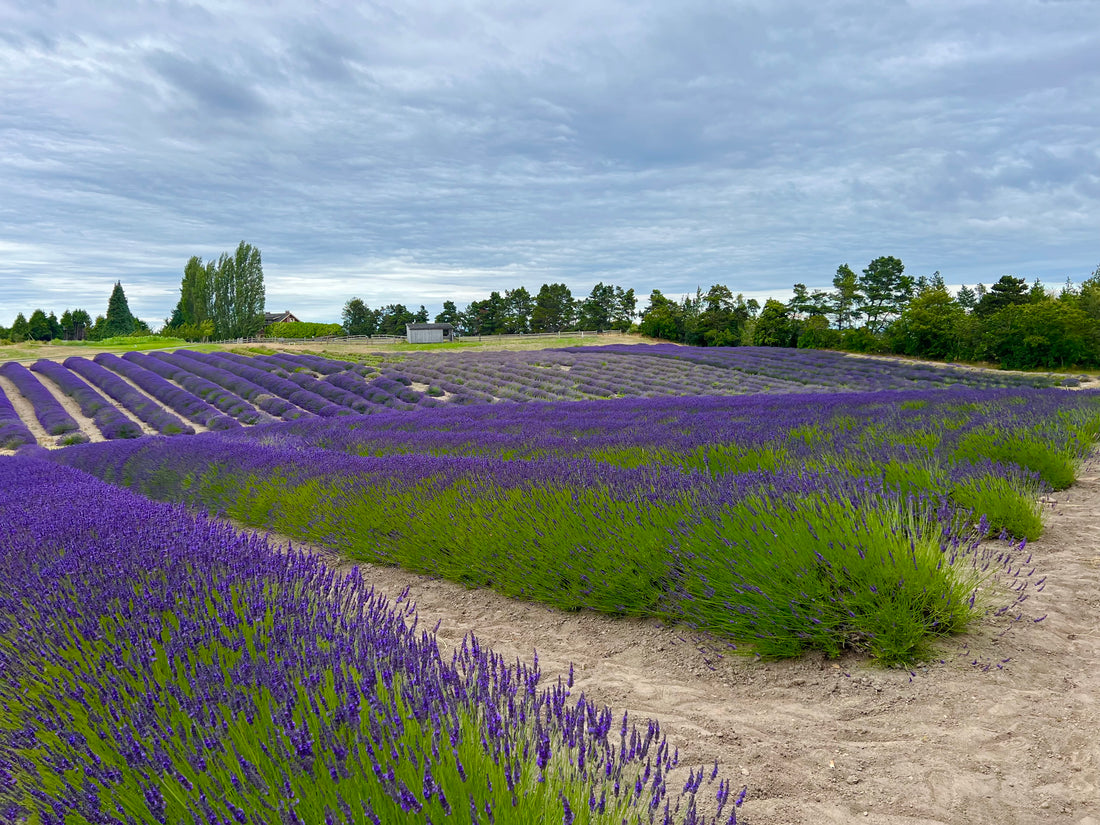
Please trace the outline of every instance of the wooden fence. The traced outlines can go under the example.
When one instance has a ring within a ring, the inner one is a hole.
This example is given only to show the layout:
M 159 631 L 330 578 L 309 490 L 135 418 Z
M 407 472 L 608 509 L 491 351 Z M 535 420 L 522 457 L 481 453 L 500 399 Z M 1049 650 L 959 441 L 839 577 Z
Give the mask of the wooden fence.
M 304 343 L 362 342 L 372 345 L 389 345 L 407 342 L 406 336 L 376 336 L 354 335 L 352 336 L 328 336 L 305 338 L 267 337 L 261 336 L 214 341 L 213 343 L 263 344 Z M 584 331 L 565 331 L 546 333 L 483 335 L 473 335 L 455 336 L 456 341 L 500 342 L 512 340 L 521 340 L 584 337 L 621 337 L 624 333 L 617 330 L 598 331 L 586 330 Z

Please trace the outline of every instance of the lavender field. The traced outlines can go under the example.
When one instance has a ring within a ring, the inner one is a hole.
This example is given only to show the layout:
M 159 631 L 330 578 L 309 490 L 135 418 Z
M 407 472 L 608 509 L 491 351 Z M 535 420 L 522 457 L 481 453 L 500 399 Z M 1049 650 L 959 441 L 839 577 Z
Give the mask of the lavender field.
M 616 346 L 518 353 L 418 354 L 350 362 L 294 354 L 148 353 L 0 367 L 0 435 L 14 456 L 0 457 L 0 549 L 6 569 L 0 580 L 0 807 L 32 823 L 183 821 L 266 822 L 734 822 L 741 799 L 715 766 L 683 768 L 652 722 L 635 729 L 618 714 L 569 697 L 569 684 L 539 686 L 537 662 L 505 664 L 471 640 L 448 666 L 429 634 L 416 635 L 404 605 L 386 605 L 357 574 L 341 580 L 312 558 L 282 554 L 213 516 L 323 545 L 349 559 L 402 567 L 564 610 L 649 618 L 691 629 L 753 657 L 860 655 L 881 665 L 914 665 L 986 612 L 1013 617 L 1046 580 L 1026 544 L 1043 530 L 1040 496 L 1069 486 L 1100 434 L 1100 393 L 1051 387 L 1052 379 L 888 363 L 814 351 Z M 694 807 L 706 790 L 706 819 Z
M 848 392 L 954 387 L 1043 387 L 1074 379 L 968 370 L 951 366 L 897 363 L 827 352 L 763 348 L 696 349 L 666 345 L 613 345 L 524 352 L 415 353 L 365 357 L 361 363 L 297 354 L 198 353 L 185 350 L 117 355 L 102 352 L 92 360 L 76 356 L 59 363 L 43 359 L 28 367 L 12 362 L 0 366 L 0 406 L 12 406 L 4 391 L 26 399 L 26 418 L 10 412 L 0 433 L 0 449 L 12 450 L 27 442 L 56 447 L 86 441 L 129 439 L 149 434 L 177 435 L 317 416 L 324 418 L 498 402 L 569 401 L 602 398 Z M 58 399 L 71 398 L 78 410 L 66 413 Z M 43 431 L 36 437 L 30 430 L 37 420 Z
M 734 822 L 741 797 L 712 767 L 684 767 L 654 721 L 640 725 L 571 694 L 569 682 L 543 686 L 537 661 L 506 663 L 471 637 L 448 664 L 430 633 L 417 633 L 409 605 L 386 603 L 360 575 L 336 576 L 307 554 L 275 552 L 265 540 L 173 506 L 158 504 L 31 455 L 0 460 L 0 495 L 5 511 L 0 533 L 0 820 L 15 823 L 390 823 L 394 822 L 605 823 L 664 821 Z M 709 792 L 714 816 L 695 816 L 695 796 Z

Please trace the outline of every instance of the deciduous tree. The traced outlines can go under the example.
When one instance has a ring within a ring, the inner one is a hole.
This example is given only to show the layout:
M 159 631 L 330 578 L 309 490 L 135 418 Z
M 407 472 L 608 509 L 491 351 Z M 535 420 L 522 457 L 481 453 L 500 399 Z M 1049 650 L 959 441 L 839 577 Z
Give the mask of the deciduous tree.
M 179 303 L 180 319 L 183 324 L 198 325 L 212 316 L 213 297 L 212 292 L 216 274 L 216 265 L 213 260 L 204 264 L 200 257 L 194 256 L 186 263 L 180 291 L 181 295 Z
M 213 298 L 212 313 L 216 335 L 222 339 L 248 337 L 258 334 L 264 325 L 265 289 L 260 249 L 241 241 L 234 254 L 223 253 L 218 260 L 213 279 L 212 294 Z
M 945 287 L 928 287 L 911 301 L 889 330 L 889 336 L 893 350 L 904 354 L 941 359 L 957 358 L 959 354 L 959 324 L 966 313 Z
M 674 301 L 666 297 L 659 290 L 653 289 L 649 298 L 649 306 L 642 312 L 639 331 L 642 335 L 663 340 L 676 341 L 682 340 L 683 336 L 682 318 L 679 305 Z
M 753 343 L 757 346 L 789 347 L 794 345 L 794 329 L 786 305 L 777 300 L 769 299 L 757 319 L 754 331 Z

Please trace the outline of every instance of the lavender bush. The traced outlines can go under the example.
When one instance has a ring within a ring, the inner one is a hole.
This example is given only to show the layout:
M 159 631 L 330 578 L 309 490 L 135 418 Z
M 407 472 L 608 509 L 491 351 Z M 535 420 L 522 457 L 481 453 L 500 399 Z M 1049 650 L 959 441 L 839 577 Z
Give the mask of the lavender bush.
M 42 359 L 32 364 L 31 369 L 49 377 L 67 395 L 75 400 L 86 417 L 91 418 L 104 437 L 109 440 L 137 438 L 142 435 L 140 427 L 127 417 L 121 413 L 95 390 L 67 368 L 53 361 Z
M 572 694 L 571 680 L 542 687 L 538 662 L 509 664 L 468 637 L 448 664 L 430 633 L 419 633 L 409 605 L 388 603 L 367 586 L 358 571 L 339 577 L 307 554 L 274 552 L 263 539 L 98 482 L 79 472 L 23 456 L 0 460 L 0 773 L 0 818 L 7 822 L 391 823 L 494 822 L 506 825 L 549 823 L 735 822 L 744 792 L 732 794 L 728 780 L 717 781 L 718 768 L 685 770 L 654 721 L 640 727 Z M 705 779 L 717 798 L 716 818 L 698 817 L 694 802 Z
M 303 388 L 284 377 L 286 372 L 278 369 L 270 372 L 250 364 L 253 359 L 224 353 L 212 353 L 205 356 L 208 362 L 235 375 L 243 377 L 268 391 L 293 403 L 305 410 L 324 417 L 349 414 L 351 411 L 339 404 L 335 404 L 324 397 Z M 179 353 L 195 358 L 200 354 L 181 351 Z
M 976 612 L 975 595 L 989 575 L 1019 575 L 1020 547 L 987 548 L 976 543 L 989 529 L 941 493 L 913 498 L 878 473 L 772 469 L 711 475 L 692 468 L 671 469 L 655 455 L 634 467 L 553 454 L 534 459 L 431 454 L 431 441 L 423 452 L 369 457 L 346 455 L 333 421 L 241 431 L 240 437 L 206 436 L 121 449 L 71 448 L 55 458 L 111 481 L 124 481 L 148 495 L 225 513 L 244 522 L 326 544 L 354 558 L 400 565 L 569 609 L 588 608 L 611 613 L 656 616 L 707 629 L 769 656 L 793 655 L 808 648 L 865 651 L 885 663 L 909 661 L 923 654 L 930 639 L 963 628 Z M 1020 473 L 989 464 L 978 473 L 947 474 L 951 484 L 991 474 L 1009 481 Z M 416 423 L 406 416 L 387 416 L 395 433 Z M 356 429 L 377 427 L 383 416 L 349 420 Z M 1024 596 L 1028 579 L 1023 578 L 1007 603 Z M 522 432 L 504 433 L 518 442 Z
M 240 423 L 230 416 L 221 413 L 215 408 L 191 392 L 175 385 L 163 377 L 140 366 L 110 353 L 98 353 L 93 360 L 98 364 L 124 376 L 162 403 L 194 422 L 209 429 L 218 430 L 231 429 L 240 427 Z
M 123 361 L 152 373 L 163 379 L 176 382 L 199 399 L 211 405 L 242 424 L 270 423 L 276 418 L 258 409 L 243 399 L 220 386 L 165 361 L 151 357 L 143 353 L 131 352 L 123 355 Z M 232 429 L 232 425 L 209 427 L 213 429 Z
M 164 435 L 194 434 L 194 429 L 156 403 L 135 390 L 130 385 L 113 373 L 94 361 L 75 356 L 66 359 L 63 363 L 66 368 L 79 375 L 107 394 L 131 413 Z
M 36 443 L 36 439 L 19 416 L 4 392 L 0 388 L 0 449 L 15 449 L 21 446 Z
M 272 394 L 263 387 L 242 377 L 204 360 L 200 354 L 182 350 L 172 353 L 152 353 L 153 357 L 176 367 L 181 371 L 193 373 L 250 401 L 269 415 L 286 420 L 292 420 L 309 414 L 304 410 L 284 399 Z
M 64 409 L 53 395 L 27 368 L 16 362 L 8 362 L 0 365 L 0 374 L 8 378 L 31 404 L 39 421 L 48 434 L 62 436 L 67 433 L 79 433 L 79 425 Z

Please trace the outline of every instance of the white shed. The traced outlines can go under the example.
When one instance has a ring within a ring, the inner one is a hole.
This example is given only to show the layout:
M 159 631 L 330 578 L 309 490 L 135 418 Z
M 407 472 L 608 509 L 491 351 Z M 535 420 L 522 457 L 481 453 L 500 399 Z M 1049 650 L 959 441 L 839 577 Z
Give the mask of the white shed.
M 454 328 L 452 324 L 446 323 L 412 323 L 406 325 L 408 343 L 441 343 L 454 340 Z

